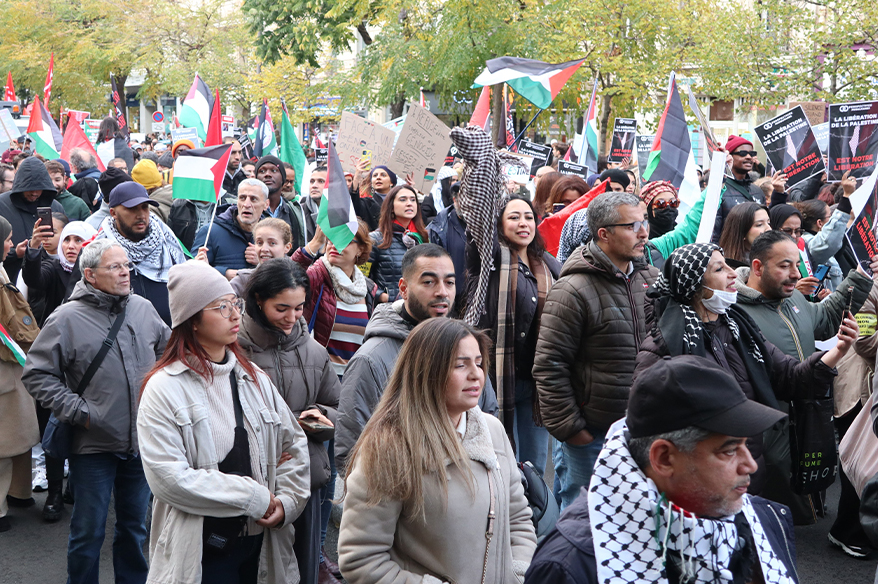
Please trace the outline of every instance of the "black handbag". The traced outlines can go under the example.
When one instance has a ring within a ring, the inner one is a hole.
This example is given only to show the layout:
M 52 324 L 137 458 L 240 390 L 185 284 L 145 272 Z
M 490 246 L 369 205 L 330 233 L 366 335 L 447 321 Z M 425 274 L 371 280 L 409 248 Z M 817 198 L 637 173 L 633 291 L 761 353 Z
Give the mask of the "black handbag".
M 532 512 L 532 520 L 538 541 L 542 540 L 554 527 L 560 515 L 560 508 L 548 485 L 530 461 L 518 463 L 525 495 Z
M 73 428 L 72 424 L 60 421 L 53 412 L 49 419 L 41 441 L 41 445 L 44 451 L 48 456 L 63 460 L 69 458 L 72 445 L 73 433 Z M 127 308 L 127 303 L 115 319 L 108 334 L 98 352 L 93 359 L 78 385 L 75 393 L 81 396 L 99 368 L 109 351 L 113 347 L 117 335 L 124 321 Z
M 832 397 L 819 399 L 795 399 L 790 402 L 789 419 L 790 423 L 791 487 L 794 492 L 800 494 L 812 494 L 826 489 L 834 483 L 838 469 L 838 452 L 833 421 L 834 405 Z

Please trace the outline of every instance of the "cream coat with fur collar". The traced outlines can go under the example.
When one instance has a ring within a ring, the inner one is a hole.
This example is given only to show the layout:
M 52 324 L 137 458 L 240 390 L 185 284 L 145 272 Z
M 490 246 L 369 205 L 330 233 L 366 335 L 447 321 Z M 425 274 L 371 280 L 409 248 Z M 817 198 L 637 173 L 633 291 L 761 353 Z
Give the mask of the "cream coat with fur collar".
M 437 481 L 427 478 L 425 486 L 426 519 L 408 519 L 404 503 L 386 501 L 376 506 L 367 505 L 366 470 L 355 464 L 347 480 L 347 490 L 339 537 L 339 565 L 348 584 L 436 584 L 440 582 L 467 584 L 481 583 L 487 541 L 485 536 L 490 500 L 488 480 L 494 480 L 496 499 L 496 518 L 493 538 L 490 544 L 485 582 L 492 584 L 521 583 L 536 546 L 536 539 L 514 454 L 502 425 L 496 418 L 484 414 L 476 407 L 467 412 L 466 432 L 462 444 L 470 459 L 470 465 L 476 484 L 475 499 L 470 493 L 464 476 L 453 466 L 448 467 L 448 498 L 446 504 Z

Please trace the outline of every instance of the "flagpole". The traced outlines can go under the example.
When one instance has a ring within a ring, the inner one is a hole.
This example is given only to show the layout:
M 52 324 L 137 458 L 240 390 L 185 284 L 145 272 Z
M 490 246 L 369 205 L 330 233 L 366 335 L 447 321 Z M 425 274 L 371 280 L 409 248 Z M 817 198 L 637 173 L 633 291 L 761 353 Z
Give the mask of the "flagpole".
M 217 207 L 219 206 L 219 197 L 214 206 L 209 224 L 208 231 L 203 246 L 207 249 L 209 238 L 216 214 Z M 197 254 L 197 249 L 196 252 Z
M 514 140 L 513 145 L 517 144 L 522 138 L 528 129 L 533 123 L 535 120 L 545 109 L 539 109 L 536 113 L 520 133 Z

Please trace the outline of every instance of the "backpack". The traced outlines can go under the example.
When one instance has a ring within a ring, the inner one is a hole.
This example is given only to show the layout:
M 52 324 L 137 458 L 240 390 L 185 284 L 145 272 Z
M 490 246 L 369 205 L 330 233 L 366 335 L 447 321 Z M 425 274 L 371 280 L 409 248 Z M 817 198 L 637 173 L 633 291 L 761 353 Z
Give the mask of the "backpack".
M 18 289 L 11 282 L 0 286 L 0 323 L 6 334 L 26 352 L 35 340 L 40 330 L 28 303 Z M 0 359 L 11 362 L 19 362 L 11 349 L 4 344 L 0 342 Z

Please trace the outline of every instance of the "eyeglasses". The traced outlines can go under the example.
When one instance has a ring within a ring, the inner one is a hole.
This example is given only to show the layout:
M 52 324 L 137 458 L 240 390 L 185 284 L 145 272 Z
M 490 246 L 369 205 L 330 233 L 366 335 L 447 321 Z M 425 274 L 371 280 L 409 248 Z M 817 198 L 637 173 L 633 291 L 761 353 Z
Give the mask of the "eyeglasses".
M 662 210 L 666 208 L 671 208 L 675 209 L 679 207 L 680 203 L 679 199 L 674 199 L 670 200 L 657 200 L 653 201 L 653 208 L 656 210 Z
M 236 309 L 238 314 L 242 314 L 245 303 L 244 299 L 240 298 L 236 298 L 235 300 L 224 300 L 217 306 L 204 308 L 204 310 L 219 310 L 222 317 L 228 319 L 232 317 L 232 308 Z
M 615 224 L 610 224 L 603 227 L 626 227 L 630 229 L 634 232 L 638 232 L 644 229 L 649 230 L 649 224 L 647 220 L 637 221 L 631 223 Z
M 733 156 L 745 157 L 749 156 L 752 157 L 756 157 L 758 153 L 757 151 L 753 150 L 738 150 L 732 153 Z
M 93 269 L 104 269 L 114 273 L 121 273 L 124 271 L 133 271 L 135 266 L 132 262 L 128 262 L 123 264 L 121 263 L 112 264 L 108 266 L 97 266 Z
M 783 228 L 782 227 L 781 231 L 791 236 L 796 237 L 801 237 L 804 231 L 803 229 Z

